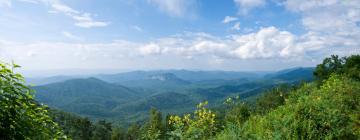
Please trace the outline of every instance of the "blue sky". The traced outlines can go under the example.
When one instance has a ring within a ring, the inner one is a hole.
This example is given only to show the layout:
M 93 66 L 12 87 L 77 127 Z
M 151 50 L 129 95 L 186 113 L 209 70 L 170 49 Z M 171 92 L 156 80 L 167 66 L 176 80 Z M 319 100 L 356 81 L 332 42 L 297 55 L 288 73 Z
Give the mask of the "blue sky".
M 293 0 L 136 0 L 104 0 L 100 1 L 90 0 L 0 0 L 0 58 L 5 61 L 13 60 L 23 66 L 24 70 L 89 69 L 120 69 L 124 70 L 149 69 L 183 69 L 222 70 L 250 71 L 255 70 L 276 70 L 298 66 L 314 66 L 331 53 L 343 56 L 359 53 L 360 27 L 360 2 L 356 0 L 343 1 L 339 0 L 319 0 L 315 1 Z

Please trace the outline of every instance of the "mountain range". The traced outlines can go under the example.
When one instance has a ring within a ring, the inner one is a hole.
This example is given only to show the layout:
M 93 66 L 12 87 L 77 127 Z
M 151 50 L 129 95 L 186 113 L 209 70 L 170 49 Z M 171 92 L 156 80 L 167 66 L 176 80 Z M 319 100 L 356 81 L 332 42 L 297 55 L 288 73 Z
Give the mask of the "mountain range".
M 27 79 L 30 84 L 40 84 L 34 87 L 36 100 L 51 107 L 74 113 L 94 119 L 106 119 L 114 121 L 119 121 L 126 124 L 133 122 L 144 120 L 147 116 L 149 109 L 154 107 L 165 113 L 179 114 L 193 110 L 197 103 L 205 100 L 209 101 L 211 106 L 221 105 L 226 98 L 239 95 L 242 100 L 249 100 L 260 95 L 263 91 L 280 84 L 295 84 L 301 81 L 309 81 L 313 79 L 313 72 L 314 68 L 295 68 L 271 73 L 210 71 L 167 70 L 155 71 L 138 71 L 115 74 L 83 76 L 61 76 L 36 79 L 37 78 Z

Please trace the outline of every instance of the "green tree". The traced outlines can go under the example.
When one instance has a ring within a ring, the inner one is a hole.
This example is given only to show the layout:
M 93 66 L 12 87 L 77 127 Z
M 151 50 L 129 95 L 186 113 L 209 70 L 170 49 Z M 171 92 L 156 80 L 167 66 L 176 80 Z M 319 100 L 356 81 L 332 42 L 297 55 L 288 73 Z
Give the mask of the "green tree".
M 142 131 L 142 139 L 153 140 L 157 139 L 161 139 L 163 137 L 164 131 L 162 121 L 162 115 L 160 111 L 158 111 L 154 108 L 153 107 L 150 111 L 150 117 L 149 122 L 148 122 L 143 126 Z
M 117 127 L 113 129 L 112 128 L 111 140 L 121 140 L 126 139 L 126 132 L 121 128 Z
M 256 101 L 256 113 L 265 114 L 279 106 L 283 105 L 285 104 L 285 100 L 292 88 L 286 85 L 280 85 L 280 86 L 273 88 L 264 92 L 262 96 L 259 97 Z
M 353 78 L 360 81 L 360 55 L 352 55 L 348 57 L 346 57 L 346 61 L 343 67 L 344 67 L 345 71 L 345 74 L 349 77 Z
M 89 120 L 88 118 L 83 118 L 71 113 L 68 113 L 63 111 L 52 109 L 48 112 L 50 112 L 50 115 L 55 122 L 59 124 L 59 125 L 63 130 L 64 132 L 69 138 L 79 140 L 88 140 L 91 138 L 92 132 L 92 128 L 93 128 L 92 124 Z
M 247 121 L 251 114 L 251 111 L 250 106 L 245 103 L 239 103 L 233 107 L 226 113 L 225 118 L 226 122 L 230 122 L 234 124 L 240 125 Z
M 7 139 L 37 139 L 41 140 L 56 139 L 66 139 L 66 137 L 63 133 L 58 124 L 53 121 L 49 115 L 47 107 L 40 104 L 35 101 L 33 97 L 33 91 L 29 87 L 24 84 L 24 80 L 22 76 L 18 73 L 14 73 L 14 69 L 20 67 L 15 64 L 11 65 L 2 63 L 0 63 L 0 127 L 0 138 Z
M 324 59 L 322 64 L 317 65 L 316 70 L 315 68 L 314 74 L 317 78 L 320 82 L 321 81 L 330 77 L 331 74 L 342 74 L 355 79 L 360 80 L 360 55 L 352 55 L 348 57 L 339 58 L 337 55 L 332 55 L 331 57 L 327 58 Z
M 329 76 L 333 73 L 341 73 L 343 72 L 343 68 L 344 60 L 343 58 L 339 58 L 339 56 L 337 55 L 331 55 L 331 57 L 327 58 L 325 58 L 321 64 L 317 65 L 316 70 L 315 68 L 314 74 L 318 79 L 318 80 L 322 81 L 323 80 L 329 78 Z
M 140 126 L 137 124 L 135 123 L 133 124 L 128 128 L 127 133 L 127 139 L 130 140 L 135 140 L 139 139 L 140 131 Z
M 111 135 L 112 129 L 111 123 L 105 121 L 105 120 L 101 120 L 97 122 L 94 126 L 93 134 L 92 139 L 95 140 L 109 140 L 111 139 Z

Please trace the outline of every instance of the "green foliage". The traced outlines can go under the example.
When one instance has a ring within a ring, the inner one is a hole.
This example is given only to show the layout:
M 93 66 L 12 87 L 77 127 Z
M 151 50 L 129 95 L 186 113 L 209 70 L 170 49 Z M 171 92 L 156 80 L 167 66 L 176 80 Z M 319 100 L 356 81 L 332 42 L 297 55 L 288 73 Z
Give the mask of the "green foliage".
M 220 140 L 236 140 L 241 139 L 241 128 L 243 128 L 238 126 L 240 125 L 234 124 L 229 121 L 229 122 L 230 123 L 226 124 L 226 128 L 218 134 L 217 135 L 215 138 L 215 139 Z
M 20 67 L 15 64 L 11 65 L 0 63 L 0 129 L 0 138 L 9 139 L 37 139 L 41 140 L 56 139 L 67 139 L 58 125 L 51 118 L 46 107 L 37 103 L 33 98 L 32 91 L 24 83 L 23 77 L 19 74 L 13 72 L 13 69 Z
M 216 117 L 215 113 L 205 107 L 208 103 L 207 101 L 202 103 L 201 103 L 197 106 L 197 110 L 194 112 L 194 116 L 192 119 L 191 114 L 185 114 L 182 118 L 178 116 L 171 116 L 168 123 L 172 125 L 174 129 L 174 130 L 170 132 L 171 136 L 176 139 L 208 139 L 215 135 L 216 132 L 218 128 L 216 126 L 215 117 Z
M 100 120 L 102 121 L 98 121 L 94 126 L 93 135 L 91 139 L 94 140 L 110 140 L 111 138 L 112 132 L 112 128 L 111 123 L 104 121 L 106 120 Z
M 349 57 L 346 57 L 346 63 L 344 64 L 345 74 L 349 77 L 356 79 L 356 80 L 360 80 L 360 55 L 353 55 Z
M 112 129 L 111 140 L 122 140 L 126 139 L 126 133 L 123 129 L 116 127 L 118 128 Z
M 163 130 L 162 116 L 161 112 L 158 111 L 154 108 L 153 107 L 150 111 L 150 117 L 148 122 L 143 126 L 142 131 L 142 139 L 149 140 L 154 140 L 161 139 L 163 136 L 164 128 Z
M 329 76 L 333 73 L 342 73 L 343 69 L 344 59 L 339 58 L 339 56 L 335 55 L 331 55 L 331 57 L 327 58 L 324 59 L 322 64 L 317 65 L 316 70 L 315 68 L 314 74 L 319 80 L 323 80 L 329 78 Z
M 277 108 L 264 116 L 258 115 L 252 116 L 244 125 L 241 129 L 240 137 L 246 139 L 356 139 L 360 137 L 359 119 L 360 105 L 360 83 L 345 77 L 334 75 L 333 74 L 318 90 L 314 84 L 307 84 L 298 90 L 292 92 L 284 105 Z
M 282 85 L 271 89 L 264 92 L 262 96 L 259 97 L 256 101 L 256 112 L 261 114 L 265 114 L 272 110 L 273 109 L 284 104 L 287 97 L 291 89 L 292 88 L 286 85 Z
M 234 124 L 240 125 L 247 121 L 251 114 L 251 111 L 250 106 L 244 103 L 238 103 L 238 104 L 231 108 L 229 110 L 226 114 L 225 116 L 225 120 L 226 122 L 230 122 Z
M 315 72 L 314 70 L 314 75 L 321 81 L 326 79 L 329 78 L 331 74 L 335 73 L 336 74 L 344 74 L 347 76 L 355 79 L 360 80 L 360 55 L 352 55 L 348 57 L 339 58 L 337 55 L 332 55 L 331 57 L 327 58 L 324 59 L 322 64 L 317 65 Z
M 127 139 L 132 140 L 134 140 L 139 139 L 140 131 L 140 125 L 139 125 L 135 123 L 133 124 L 128 128 L 127 133 Z
M 50 115 L 53 119 L 54 121 L 58 123 L 61 128 L 62 128 L 64 132 L 69 138 L 77 140 L 90 140 L 92 135 L 92 130 L 93 126 L 89 119 L 88 118 L 84 118 L 74 115 L 70 113 L 65 112 L 52 109 L 51 111 L 50 109 Z

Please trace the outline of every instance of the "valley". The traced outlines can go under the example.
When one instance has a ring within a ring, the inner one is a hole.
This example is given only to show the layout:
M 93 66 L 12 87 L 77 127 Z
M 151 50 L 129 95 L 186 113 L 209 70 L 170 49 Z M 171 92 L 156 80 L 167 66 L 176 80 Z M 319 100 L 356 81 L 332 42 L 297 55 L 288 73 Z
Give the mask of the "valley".
M 148 118 L 148 113 L 151 108 L 155 108 L 166 114 L 181 114 L 192 111 L 198 103 L 204 101 L 210 101 L 210 107 L 221 107 L 226 98 L 238 96 L 244 101 L 249 102 L 253 102 L 259 94 L 268 89 L 282 84 L 295 85 L 303 81 L 311 81 L 313 78 L 313 72 L 314 68 L 294 68 L 275 72 L 253 72 L 202 71 L 174 70 L 148 71 L 136 71 L 116 74 L 81 76 L 60 76 L 44 78 L 32 78 L 27 82 L 32 85 L 40 84 L 32 87 L 36 92 L 35 99 L 42 103 L 46 104 L 50 107 L 69 112 L 94 120 L 98 120 L 102 119 L 127 125 L 136 122 L 142 122 Z

